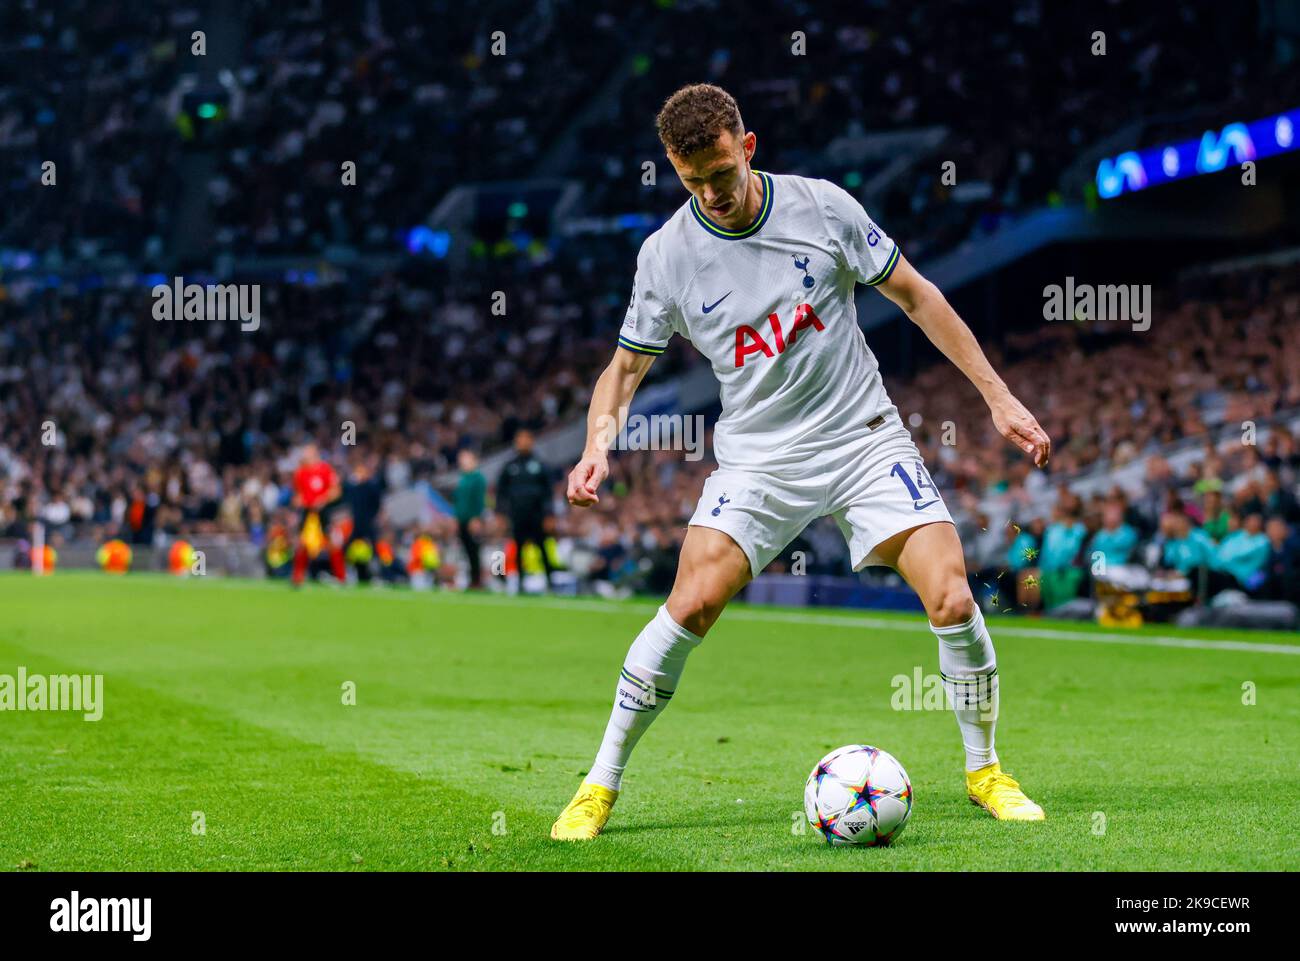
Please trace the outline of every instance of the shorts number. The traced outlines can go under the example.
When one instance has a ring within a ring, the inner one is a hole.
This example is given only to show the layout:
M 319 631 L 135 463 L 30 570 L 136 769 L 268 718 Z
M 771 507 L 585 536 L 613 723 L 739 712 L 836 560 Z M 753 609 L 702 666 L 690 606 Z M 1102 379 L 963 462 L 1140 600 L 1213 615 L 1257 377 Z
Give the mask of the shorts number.
M 916 464 L 915 477 L 915 483 L 901 462 L 894 464 L 890 473 L 899 477 L 906 488 L 913 501 L 920 501 L 923 497 L 922 491 L 928 490 L 937 498 L 939 494 L 923 464 L 919 460 Z

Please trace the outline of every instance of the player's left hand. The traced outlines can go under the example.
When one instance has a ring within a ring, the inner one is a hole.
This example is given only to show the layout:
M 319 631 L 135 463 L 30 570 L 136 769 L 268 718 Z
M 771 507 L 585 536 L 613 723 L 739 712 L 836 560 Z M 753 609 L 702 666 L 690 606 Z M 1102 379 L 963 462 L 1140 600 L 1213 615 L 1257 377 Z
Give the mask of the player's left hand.
M 993 421 L 1000 434 L 1027 454 L 1031 455 L 1036 466 L 1041 468 L 1046 466 L 1050 458 L 1051 440 L 1034 417 L 1021 402 L 1008 392 L 1000 399 L 990 404 Z

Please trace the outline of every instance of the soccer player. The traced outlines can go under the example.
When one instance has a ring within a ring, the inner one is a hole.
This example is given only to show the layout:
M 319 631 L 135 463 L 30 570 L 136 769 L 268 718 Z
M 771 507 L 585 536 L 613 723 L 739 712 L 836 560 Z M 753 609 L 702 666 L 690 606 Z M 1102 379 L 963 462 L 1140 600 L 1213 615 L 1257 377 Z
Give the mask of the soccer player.
M 293 561 L 292 582 L 295 587 L 301 586 L 310 563 L 328 543 L 322 524 L 322 516 L 332 504 L 339 500 L 342 493 L 337 474 L 329 463 L 321 459 L 318 447 L 313 443 L 307 443 L 301 452 L 299 465 L 293 476 L 293 505 L 301 510 L 301 519 Z M 347 580 L 342 550 L 331 545 L 329 558 L 332 572 L 339 582 Z
M 997 708 L 997 665 L 991 637 L 970 592 L 956 528 L 881 380 L 878 365 L 858 324 L 853 294 L 857 283 L 876 288 L 897 305 L 982 393 L 998 431 L 1042 468 L 1050 455 L 1050 439 L 990 366 L 975 338 L 938 290 L 906 261 L 893 241 L 846 191 L 826 181 L 756 171 L 750 166 L 757 146 L 730 94 L 713 85 L 691 85 L 674 92 L 657 116 L 659 138 L 690 199 L 640 247 L 633 291 L 613 360 L 596 383 L 589 407 L 587 448 L 568 478 L 567 498 L 575 508 L 595 504 L 608 471 L 607 442 L 647 370 L 675 332 L 686 337 L 708 358 L 721 385 L 722 412 L 715 431 L 716 470 L 706 481 L 681 549 L 676 579 L 666 602 L 633 642 L 623 665 L 604 738 L 587 777 L 551 829 L 558 840 L 593 839 L 607 824 L 631 750 L 675 694 L 688 654 L 699 645 L 730 599 L 816 517 L 832 515 L 846 539 L 855 571 L 870 564 L 892 567 L 917 591 L 938 641 L 940 669 L 963 739 L 968 797 L 998 819 L 1042 821 L 1044 812 L 1001 767 L 993 742 Z

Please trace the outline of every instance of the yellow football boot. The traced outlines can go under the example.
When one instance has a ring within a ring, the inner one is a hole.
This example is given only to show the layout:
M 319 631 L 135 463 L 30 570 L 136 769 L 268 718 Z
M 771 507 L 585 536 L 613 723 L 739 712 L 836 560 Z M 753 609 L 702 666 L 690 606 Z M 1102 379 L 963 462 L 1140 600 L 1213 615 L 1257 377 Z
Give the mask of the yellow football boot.
M 551 828 L 550 837 L 555 840 L 576 841 L 593 839 L 602 831 L 612 811 L 612 807 L 618 796 L 618 792 L 604 786 L 583 781 L 573 798 L 561 813 Z
M 1043 809 L 1025 795 L 1017 781 L 1001 770 L 1000 763 L 996 762 L 975 771 L 965 772 L 969 799 L 986 810 L 999 820 L 1018 821 L 1042 821 L 1046 819 Z

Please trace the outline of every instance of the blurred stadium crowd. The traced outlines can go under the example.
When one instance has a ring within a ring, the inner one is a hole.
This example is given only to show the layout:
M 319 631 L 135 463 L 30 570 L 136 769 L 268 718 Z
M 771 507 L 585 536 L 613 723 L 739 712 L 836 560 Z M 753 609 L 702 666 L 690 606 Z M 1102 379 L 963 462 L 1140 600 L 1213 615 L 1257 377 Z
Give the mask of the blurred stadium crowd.
M 225 21 L 237 52 L 220 85 L 230 98 L 219 127 L 203 137 L 180 101 L 199 86 L 184 81 L 193 30 L 212 26 L 212 4 L 74 0 L 52 6 L 21 0 L 0 11 L 7 53 L 0 116 L 5 207 L 18 215 L 4 224 L 4 239 L 37 251 L 43 265 L 95 251 L 156 258 L 172 239 L 177 198 L 190 189 L 177 158 L 197 145 L 217 151 L 216 173 L 201 188 L 213 205 L 215 249 L 231 253 L 325 251 L 335 244 L 387 250 L 458 183 L 546 174 L 583 176 L 587 213 L 616 214 L 647 210 L 662 219 L 682 202 L 671 176 L 647 193 L 639 177 L 642 162 L 662 159 L 651 121 L 666 92 L 703 79 L 728 86 L 744 106 L 747 125 L 761 133 L 761 166 L 831 178 L 856 192 L 882 164 L 862 155 L 857 141 L 866 130 L 945 128 L 941 154 L 962 172 L 960 189 L 942 186 L 928 160 L 872 204 L 882 222 L 905 224 L 913 260 L 998 228 L 1006 218 L 1054 198 L 1062 175 L 1083 149 L 1135 120 L 1194 108 L 1230 115 L 1291 107 L 1300 91 L 1297 73 L 1253 52 L 1259 12 L 1220 4 L 1065 4 L 1014 0 L 995 18 L 974 0 L 945 4 L 943 16 L 879 3 L 807 5 L 799 0 L 666 0 L 641 7 L 560 0 L 537 4 L 396 0 L 251 0 Z M 66 190 L 33 192 L 32 173 L 46 160 L 57 160 Z M 353 159 L 364 172 L 355 194 L 339 195 L 339 158 Z M 1106 58 L 1077 40 L 1100 30 L 1122 54 Z M 495 30 L 505 33 L 507 56 L 498 60 L 491 49 Z M 813 52 L 791 55 L 797 30 Z
M 545 343 L 533 378 L 526 349 L 507 362 L 510 337 L 487 347 L 472 336 L 473 312 L 468 310 L 463 347 L 446 347 L 456 311 L 428 323 L 429 295 L 390 277 L 375 285 L 271 288 L 267 305 L 286 319 L 247 335 L 234 323 L 194 329 L 154 323 L 139 290 L 12 288 L 0 307 L 0 378 L 7 398 L 2 414 L 3 532 L 21 538 L 37 516 L 59 537 L 116 535 L 143 545 L 184 535 L 245 534 L 264 542 L 275 521 L 286 524 L 298 446 L 309 437 L 322 444 L 346 478 L 354 464 L 375 463 L 388 491 L 454 469 L 460 449 L 497 446 L 515 433 L 581 414 L 609 346 L 600 336 Z M 1036 471 L 997 436 L 974 390 L 939 366 L 890 387 L 963 528 L 969 567 L 984 577 L 1042 569 L 1049 603 L 1058 599 L 1053 571 L 1088 571 L 1096 549 L 1115 565 L 1142 558 L 1149 566 L 1222 571 L 1234 579 L 1213 581 L 1261 596 L 1295 597 L 1300 580 L 1300 436 L 1295 418 L 1300 400 L 1300 270 L 1228 274 L 1211 285 L 1196 281 L 1138 343 L 1105 322 L 1058 322 L 1010 340 L 996 362 L 1014 393 L 1032 397 L 1056 446 L 1050 471 Z M 547 511 L 558 557 L 608 588 L 660 590 L 671 578 L 680 539 L 712 460 L 687 462 L 679 451 L 612 453 L 611 495 L 590 511 L 566 511 L 558 465 L 547 465 L 556 487 Z M 774 564 L 778 569 L 800 550 L 811 573 L 843 573 L 848 560 L 834 526 L 818 525 Z M 511 526 L 488 497 L 478 512 L 484 551 L 504 550 Z M 1067 481 L 1133 466 L 1128 483 L 1106 483 L 1085 499 L 1065 487 Z M 451 363 L 482 367 L 479 378 L 453 381 L 427 373 Z M 447 559 L 458 557 L 451 519 L 433 526 Z M 1175 470 L 1166 454 L 1190 444 L 1204 448 L 1203 456 Z M 355 447 L 343 444 L 338 426 L 351 421 L 361 439 Z M 557 374 L 547 360 L 559 348 L 573 359 Z M 56 444 L 27 427 L 47 422 L 57 426 Z M 1123 535 L 1111 543 L 1107 518 L 1119 517 Z M 1086 590 L 1086 579 L 1068 579 L 1070 591 Z M 1111 375 L 1119 364 L 1130 372 L 1121 384 Z M 1236 429 L 1258 424 L 1258 440 Z M 1207 441 L 1228 428 L 1226 441 Z
M 0 230 L 0 534 L 23 540 L 39 518 L 54 543 L 81 538 L 161 545 L 176 537 L 240 536 L 266 548 L 293 523 L 291 479 L 302 445 L 317 442 L 347 482 L 372 467 L 388 493 L 455 474 L 461 450 L 503 451 L 521 429 L 542 432 L 582 416 L 596 375 L 609 358 L 644 228 L 596 235 L 543 231 L 525 217 L 504 219 L 457 258 L 406 254 L 406 236 L 461 182 L 545 175 L 580 179 L 583 215 L 667 217 L 683 198 L 671 175 L 644 187 L 641 163 L 663 158 L 650 121 L 666 93 L 685 81 L 711 80 L 731 87 L 759 137 L 762 168 L 828 177 L 860 195 L 916 262 L 990 233 L 1025 211 L 1060 201 L 1061 178 L 1083 149 L 1137 119 L 1194 108 L 1261 113 L 1298 102 L 1300 76 L 1245 53 L 1260 24 L 1225 5 L 1138 4 L 1071 5 L 1015 0 L 994 25 L 983 3 L 951 3 L 942 18 L 915 11 L 874 5 L 807 7 L 796 0 L 674 0 L 633 8 L 560 1 L 533 5 L 297 0 L 247 3 L 225 26 L 238 61 L 221 80 L 222 124 L 201 130 L 186 107 L 190 33 L 211 24 L 213 5 L 69 1 L 56 13 L 33 1 L 0 10 L 7 55 L 0 91 L 0 191 L 11 215 Z M 1050 471 L 1036 472 L 997 438 L 973 389 L 943 365 L 885 381 L 962 525 L 969 566 L 993 606 L 1036 608 L 1090 591 L 1099 551 L 1107 563 L 1199 573 L 1203 589 L 1300 600 L 1300 435 L 1288 415 L 1300 409 L 1300 275 L 1293 269 L 1249 270 L 1164 293 L 1159 324 L 1137 339 L 1104 322 L 1035 324 L 987 347 L 1013 392 L 1028 399 L 1056 444 Z M 526 570 L 550 560 L 606 592 L 665 591 L 709 461 L 685 462 L 679 452 L 614 454 L 609 496 L 589 512 L 566 511 L 556 463 L 543 557 L 517 555 L 494 495 L 449 500 L 434 517 L 384 528 L 383 536 L 406 551 L 422 535 L 438 542 L 437 579 L 465 585 L 467 544 Z M 233 323 L 154 322 L 149 292 L 177 239 L 205 224 L 204 263 L 239 260 L 244 281 L 261 284 L 262 323 L 250 333 Z M 901 128 L 945 131 L 906 176 L 862 148 L 864 131 Z M 793 545 L 815 573 L 845 573 L 848 559 L 832 525 L 817 524 Z M 654 383 L 702 362 L 680 339 L 651 371 Z M 338 249 L 396 255 L 383 269 L 330 266 Z M 1104 62 L 1076 40 L 1098 28 L 1128 52 Z M 1245 420 L 1262 425 L 1259 444 L 1207 438 Z M 930 161 L 937 151 L 963 171 L 960 190 L 941 185 Z M 340 157 L 363 170 L 353 193 L 339 189 Z M 270 266 L 285 255 L 318 257 L 310 272 Z M 46 160 L 57 162 L 58 189 L 32 186 Z M 790 56 L 793 31 L 803 31 L 816 56 Z M 493 58 L 492 30 L 505 29 L 510 57 Z M 1136 481 L 1065 485 L 1114 472 Z M 356 425 L 357 445 L 340 443 L 342 424 Z M 488 307 L 498 291 L 510 308 L 498 317 Z M 201 185 L 183 181 L 194 168 L 210 172 Z M 1192 443 L 1194 459 L 1170 456 Z

